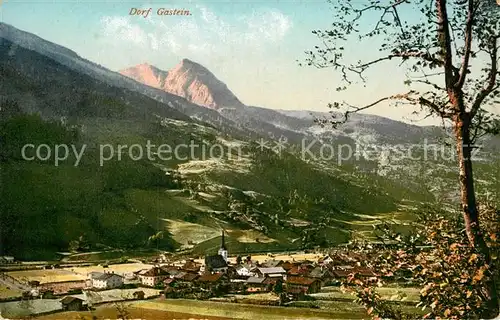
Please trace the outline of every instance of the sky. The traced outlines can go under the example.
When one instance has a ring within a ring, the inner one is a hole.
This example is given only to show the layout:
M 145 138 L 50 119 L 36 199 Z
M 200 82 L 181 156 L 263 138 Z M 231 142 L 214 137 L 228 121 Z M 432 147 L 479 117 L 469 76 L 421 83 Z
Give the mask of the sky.
M 321 111 L 328 111 L 327 104 L 333 101 L 346 101 L 353 105 L 365 105 L 388 95 L 406 92 L 404 71 L 396 66 L 388 64 L 369 76 L 366 86 L 354 86 L 345 92 L 339 93 L 334 89 L 340 85 L 339 73 L 331 69 L 321 69 L 299 65 L 306 57 L 304 51 L 313 49 L 319 42 L 311 30 L 328 28 L 331 24 L 333 12 L 326 0 L 283 1 L 263 0 L 157 1 L 41 1 L 3 0 L 0 10 L 0 20 L 13 26 L 74 50 L 81 56 L 115 71 L 146 62 L 165 70 L 171 69 L 184 58 L 198 62 L 210 70 L 231 89 L 244 104 L 277 109 L 303 109 Z M 370 113 L 421 125 L 438 123 L 434 119 L 420 120 L 422 116 L 410 115 L 415 110 L 412 106 L 396 107 L 381 104 L 378 108 L 370 109 Z M 347 49 L 347 54 L 355 61 L 359 59 L 377 58 L 377 50 L 370 50 L 370 43 L 352 42 Z M 160 16 L 155 13 L 160 8 L 190 10 L 191 16 Z M 134 8 L 138 9 L 153 8 L 148 17 L 130 14 Z

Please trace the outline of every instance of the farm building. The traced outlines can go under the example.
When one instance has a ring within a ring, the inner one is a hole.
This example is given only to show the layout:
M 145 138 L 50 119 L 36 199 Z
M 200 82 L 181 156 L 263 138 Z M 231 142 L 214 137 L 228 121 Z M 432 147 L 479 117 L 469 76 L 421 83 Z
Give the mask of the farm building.
M 124 281 L 122 276 L 117 274 L 111 273 L 107 273 L 93 272 L 89 275 L 90 279 L 91 287 L 97 289 L 111 289 L 118 288 L 122 286 Z
M 256 275 L 259 277 L 273 277 L 282 278 L 286 276 L 286 270 L 281 267 L 272 267 L 268 268 L 257 268 L 256 271 Z
M 315 293 L 319 292 L 321 288 L 321 284 L 320 280 L 314 278 L 310 278 L 297 276 L 289 276 L 286 281 L 286 288 L 287 292 L 293 293 L 297 291 L 301 291 L 308 294 Z
M 67 296 L 60 300 L 63 310 L 68 311 L 79 311 L 83 309 L 83 300 L 75 297 L 69 296 Z
M 139 278 L 142 284 L 146 286 L 153 287 L 160 283 L 165 279 L 170 277 L 170 273 L 162 268 L 160 267 L 154 267 L 144 272 L 139 273 Z

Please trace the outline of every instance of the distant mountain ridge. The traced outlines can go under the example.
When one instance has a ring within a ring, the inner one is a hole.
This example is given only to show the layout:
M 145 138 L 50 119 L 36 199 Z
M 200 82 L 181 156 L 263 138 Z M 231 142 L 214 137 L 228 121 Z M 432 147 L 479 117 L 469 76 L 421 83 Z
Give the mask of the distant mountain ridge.
M 229 89 L 226 84 L 221 81 L 205 67 L 188 59 L 183 59 L 179 64 L 169 71 L 163 71 L 156 67 L 145 63 L 119 71 L 120 73 L 137 81 L 145 84 L 185 98 L 189 101 L 198 105 L 213 109 L 218 109 L 224 107 L 243 107 L 243 104 Z
M 377 116 L 359 114 L 352 117 L 352 121 L 336 129 L 315 125 L 313 117 L 303 115 L 307 111 L 293 112 L 286 112 L 259 107 L 246 106 L 229 90 L 227 86 L 205 67 L 188 59 L 184 59 L 170 71 L 165 71 L 146 63 L 122 71 L 125 75 L 112 71 L 79 56 L 73 51 L 7 24 L 0 22 L 0 41 L 7 40 L 12 44 L 9 52 L 15 52 L 16 47 L 23 47 L 43 55 L 75 71 L 89 76 L 101 82 L 114 87 L 134 91 L 159 101 L 161 104 L 177 110 L 195 120 L 205 122 L 225 133 L 238 136 L 246 139 L 262 137 L 272 139 L 285 138 L 292 143 L 299 143 L 305 140 L 331 138 L 346 138 L 350 140 L 361 140 L 381 143 L 414 143 L 436 133 L 436 127 L 421 127 Z M 315 113 L 324 118 L 329 113 Z
M 439 129 L 435 127 L 421 127 L 374 115 L 358 114 L 352 115 L 351 120 L 337 129 L 322 127 L 314 123 L 314 119 L 331 117 L 331 113 L 321 112 L 276 110 L 260 107 L 244 105 L 224 83 L 205 67 L 188 59 L 184 59 L 171 70 L 166 71 L 147 63 L 140 64 L 120 71 L 121 74 L 144 84 L 182 97 L 195 104 L 216 110 L 225 118 L 239 124 L 242 128 L 250 130 L 260 135 L 274 139 L 285 138 L 289 143 L 299 144 L 305 140 L 328 138 L 346 138 L 352 141 L 360 139 L 367 141 L 383 143 L 407 143 L 422 142 L 425 137 L 438 133 Z

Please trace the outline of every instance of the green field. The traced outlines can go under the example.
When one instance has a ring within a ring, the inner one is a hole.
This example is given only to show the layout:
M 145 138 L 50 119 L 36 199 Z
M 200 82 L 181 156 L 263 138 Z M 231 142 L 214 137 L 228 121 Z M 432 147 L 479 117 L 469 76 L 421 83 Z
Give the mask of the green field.
M 135 308 L 161 310 L 171 312 L 189 313 L 200 316 L 208 316 L 223 317 L 235 319 L 267 319 L 271 320 L 278 319 L 362 319 L 364 315 L 363 309 L 357 305 L 343 302 L 328 309 L 319 309 L 288 307 L 275 307 L 217 302 L 189 300 L 166 300 L 162 301 L 143 301 L 132 304 Z
M 382 299 L 386 300 L 397 301 L 402 301 L 415 302 L 415 304 L 419 301 L 420 293 L 420 289 L 412 287 L 400 287 L 395 286 L 391 287 L 381 287 L 376 289 L 379 294 L 380 294 Z M 338 299 L 350 299 L 354 300 L 356 297 L 349 292 L 343 292 L 340 287 L 332 286 L 323 287 L 319 293 L 309 295 L 318 300 L 326 301 L 330 301 Z

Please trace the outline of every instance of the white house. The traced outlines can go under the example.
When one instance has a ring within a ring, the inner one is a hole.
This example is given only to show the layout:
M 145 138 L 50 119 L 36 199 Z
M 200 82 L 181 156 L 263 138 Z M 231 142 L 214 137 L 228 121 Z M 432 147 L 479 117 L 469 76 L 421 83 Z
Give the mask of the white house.
M 248 265 L 240 265 L 236 267 L 236 273 L 240 276 L 248 277 L 252 277 L 255 276 L 255 272 L 254 272 L 256 268 L 254 266 Z
M 318 260 L 318 263 L 321 265 L 327 265 L 332 263 L 335 261 L 328 255 L 326 255 L 324 256 Z
M 142 284 L 146 286 L 153 287 L 160 283 L 167 278 L 171 277 L 170 276 L 169 272 L 160 267 L 154 267 L 144 272 L 140 272 L 138 276 Z
M 92 288 L 99 289 L 111 289 L 118 288 L 123 286 L 123 277 L 120 275 L 112 273 L 91 272 L 88 276 Z

